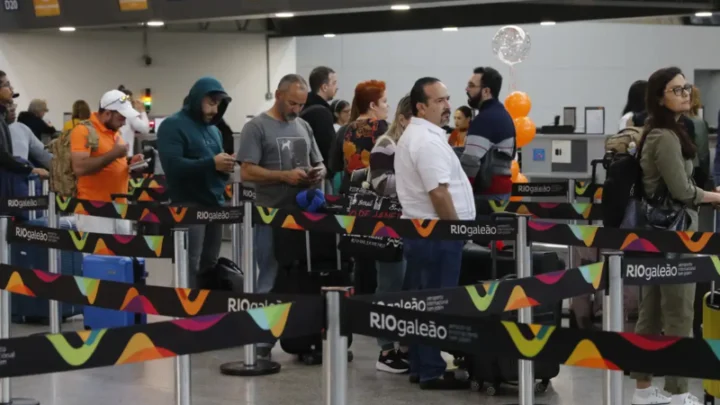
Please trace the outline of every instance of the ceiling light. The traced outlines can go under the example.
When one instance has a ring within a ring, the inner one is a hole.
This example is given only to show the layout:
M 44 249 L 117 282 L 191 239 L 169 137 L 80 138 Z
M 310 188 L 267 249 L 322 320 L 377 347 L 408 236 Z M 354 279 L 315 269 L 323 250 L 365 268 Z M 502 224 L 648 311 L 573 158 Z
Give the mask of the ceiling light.
M 442 31 L 447 32 L 457 32 L 458 30 L 458 28 L 456 27 L 446 27 L 442 28 Z
M 554 21 L 543 21 L 539 23 L 541 24 L 539 25 L 544 26 L 552 26 L 556 25 L 556 22 Z
M 166 24 L 162 21 L 148 21 L 146 24 L 147 26 L 152 27 L 161 27 L 165 25 Z
M 702 12 L 697 12 L 695 13 L 695 17 L 712 17 L 713 13 L 711 12 L 704 11 Z
M 400 11 L 405 11 L 410 9 L 410 6 L 406 4 L 396 4 L 398 5 L 393 5 L 391 6 L 391 10 Z
M 281 12 L 275 14 L 275 17 L 280 18 L 289 18 L 294 17 L 294 14 L 290 12 Z
M 76 29 L 75 27 L 71 27 L 67 26 L 69 27 L 61 27 L 58 29 L 62 32 L 72 32 L 76 31 Z
M 323 35 L 325 36 L 323 37 L 328 38 L 334 38 L 336 35 L 332 33 L 327 33 Z

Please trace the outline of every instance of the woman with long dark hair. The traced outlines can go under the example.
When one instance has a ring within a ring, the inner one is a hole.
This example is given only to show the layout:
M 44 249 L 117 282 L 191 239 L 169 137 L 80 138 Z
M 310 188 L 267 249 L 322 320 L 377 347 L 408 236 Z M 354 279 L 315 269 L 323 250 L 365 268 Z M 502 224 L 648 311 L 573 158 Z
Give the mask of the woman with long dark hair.
M 692 85 L 687 83 L 682 71 L 675 67 L 659 69 L 649 77 L 646 101 L 648 115 L 641 140 L 639 161 L 642 171 L 642 182 L 644 197 L 652 206 L 662 201 L 673 201 L 672 207 L 677 207 L 687 215 L 690 223 L 679 230 L 698 231 L 698 204 L 705 202 L 720 203 L 720 193 L 706 192 L 693 182 L 693 163 L 697 150 L 680 118 L 691 109 Z M 689 337 L 692 332 L 694 309 L 695 284 L 679 284 L 675 285 L 652 285 L 643 287 L 638 319 L 635 333 L 657 335 L 663 332 L 668 336 Z M 689 393 L 687 378 L 666 376 L 664 389 L 671 398 L 652 385 L 652 376 L 648 374 L 633 373 L 632 377 L 638 381 L 632 401 L 633 405 L 667 404 L 676 405 L 701 405 L 698 399 Z
M 334 127 L 336 132 L 343 126 L 347 125 L 350 121 L 351 106 L 349 102 L 345 100 L 334 100 L 330 106 L 333 113 Z
M 636 80 L 630 87 L 628 91 L 627 101 L 622 113 L 623 114 L 619 123 L 619 130 L 620 130 L 633 125 L 633 117 L 646 111 L 646 94 L 648 82 L 644 80 Z

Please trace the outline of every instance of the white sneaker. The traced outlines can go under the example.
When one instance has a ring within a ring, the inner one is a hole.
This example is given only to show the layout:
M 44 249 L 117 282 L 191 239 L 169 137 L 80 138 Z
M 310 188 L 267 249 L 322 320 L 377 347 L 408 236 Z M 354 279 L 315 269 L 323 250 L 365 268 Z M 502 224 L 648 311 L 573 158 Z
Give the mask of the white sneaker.
M 698 398 L 693 395 L 689 393 L 683 393 L 685 394 L 672 395 L 671 400 L 671 405 L 703 405 Z
M 656 387 L 652 386 L 645 389 L 636 389 L 632 399 L 632 405 L 667 405 L 671 404 L 671 398 L 663 394 L 663 392 Z M 686 405 L 681 402 L 677 404 Z

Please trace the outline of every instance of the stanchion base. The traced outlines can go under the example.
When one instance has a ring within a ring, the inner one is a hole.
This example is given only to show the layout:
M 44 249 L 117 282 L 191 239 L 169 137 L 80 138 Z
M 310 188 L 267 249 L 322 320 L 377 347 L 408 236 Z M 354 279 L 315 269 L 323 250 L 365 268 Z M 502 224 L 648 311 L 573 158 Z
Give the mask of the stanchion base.
M 40 405 L 39 401 L 33 399 L 27 398 L 12 398 L 10 403 L 0 403 L 0 405 Z
M 279 373 L 281 368 L 280 364 L 272 361 L 257 359 L 255 365 L 251 366 L 246 365 L 243 361 L 234 362 L 222 364 L 220 367 L 220 371 L 223 375 L 236 376 L 256 376 L 269 375 Z

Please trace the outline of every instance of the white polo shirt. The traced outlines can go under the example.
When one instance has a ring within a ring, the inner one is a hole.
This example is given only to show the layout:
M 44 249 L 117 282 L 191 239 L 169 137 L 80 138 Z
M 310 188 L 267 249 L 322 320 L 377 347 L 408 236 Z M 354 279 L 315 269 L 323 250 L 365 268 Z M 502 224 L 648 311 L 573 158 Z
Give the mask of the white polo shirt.
M 431 219 L 437 219 L 438 216 L 433 206 L 428 193 L 442 184 L 448 184 L 448 189 L 457 213 L 460 220 L 475 220 L 476 215 L 475 204 L 471 185 L 456 154 L 446 139 L 446 132 L 441 128 L 425 119 L 413 117 L 397 144 L 394 162 L 398 197 L 403 209 L 402 218 Z

